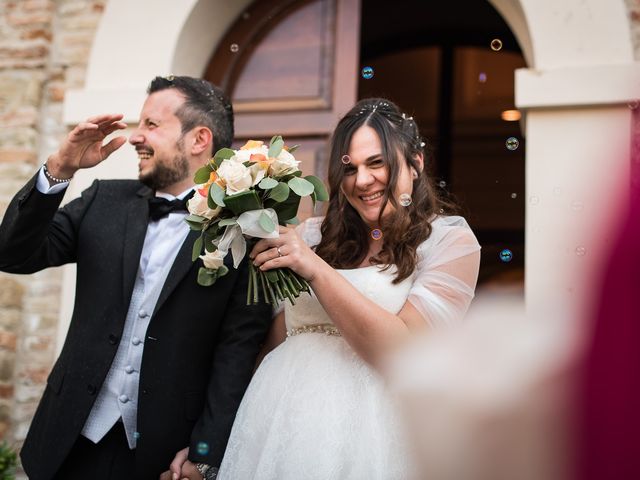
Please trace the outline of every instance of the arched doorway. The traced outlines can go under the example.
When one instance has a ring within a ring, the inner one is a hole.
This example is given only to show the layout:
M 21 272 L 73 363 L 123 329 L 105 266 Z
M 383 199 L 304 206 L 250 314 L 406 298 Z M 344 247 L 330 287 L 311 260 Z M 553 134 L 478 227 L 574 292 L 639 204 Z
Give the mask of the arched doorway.
M 628 157 L 631 132 L 631 113 L 627 104 L 637 98 L 640 70 L 634 61 L 628 12 L 625 0 L 568 2 L 556 2 L 552 8 L 538 0 L 488 0 L 502 16 L 516 36 L 529 68 L 516 71 L 515 105 L 522 111 L 526 140 L 525 208 L 526 262 L 525 294 L 528 305 L 563 303 L 570 310 L 579 310 L 589 296 L 589 290 L 578 286 L 596 263 L 594 254 L 608 239 L 607 235 L 586 237 L 594 228 L 594 219 L 606 218 L 611 207 L 601 200 L 625 188 L 617 179 L 629 177 Z M 167 0 L 109 0 L 92 47 L 85 87 L 66 95 L 64 103 L 64 122 L 72 125 L 100 112 L 121 111 L 128 122 L 135 124 L 149 79 L 158 74 L 206 75 L 210 53 L 225 45 L 221 37 L 239 18 L 251 0 L 185 0 L 178 2 Z M 135 175 L 136 156 L 133 151 L 123 151 L 104 163 L 104 167 L 79 175 L 68 191 L 74 197 L 95 178 L 109 178 Z M 65 275 L 58 338 L 65 336 L 73 302 L 74 278 L 67 268 Z M 356 88 L 341 84 L 337 92 L 357 98 Z M 159 14 L 142 30 L 138 19 L 147 17 L 149 10 Z M 345 74 L 357 80 L 358 71 Z M 583 207 L 577 213 L 574 209 L 574 201 Z M 612 145 L 616 146 L 617 156 L 611 156 Z M 359 32 L 359 24 L 347 26 Z M 336 116 L 337 112 L 325 112 L 327 117 Z M 349 46 L 340 44 L 340 50 Z
M 238 142 L 253 136 L 268 138 L 275 134 L 282 134 L 299 144 L 304 168 L 322 177 L 326 175 L 326 154 L 328 137 L 339 116 L 359 98 L 378 96 L 389 98 L 415 119 L 434 149 L 428 169 L 444 192 L 457 198 L 484 248 L 480 282 L 502 276 L 522 287 L 524 262 L 524 142 L 514 104 L 514 71 L 526 65 L 517 43 L 503 19 L 489 3 L 466 0 L 445 4 L 413 0 L 401 2 L 390 10 L 386 2 L 374 0 L 264 0 L 253 2 L 228 30 L 211 59 L 205 77 L 223 87 L 231 96 L 235 105 Z M 512 254 L 509 262 L 502 261 L 499 252 L 508 248 Z M 365 66 L 372 68 L 373 75 L 360 74 Z M 463 19 L 457 14 L 465 10 Z

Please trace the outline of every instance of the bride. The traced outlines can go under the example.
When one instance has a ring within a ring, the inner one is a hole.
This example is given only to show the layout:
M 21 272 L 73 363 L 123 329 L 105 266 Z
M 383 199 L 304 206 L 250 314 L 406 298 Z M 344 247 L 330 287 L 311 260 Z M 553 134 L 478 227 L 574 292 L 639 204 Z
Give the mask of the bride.
M 330 200 L 326 217 L 309 219 L 294 230 L 281 227 L 279 238 L 260 240 L 249 256 L 263 270 L 287 266 L 308 280 L 314 293 L 300 296 L 293 307 L 287 302 L 283 311 L 277 315 L 265 346 L 268 352 L 254 376 L 240 406 L 217 478 L 222 480 L 379 479 L 405 479 L 411 477 L 409 448 L 379 372 L 385 356 L 399 343 L 415 332 L 461 321 L 473 297 L 479 266 L 480 246 L 463 217 L 442 215 L 453 206 L 438 198 L 431 180 L 424 171 L 423 146 L 416 123 L 388 99 L 365 99 L 356 104 L 339 123 L 333 135 L 329 167 Z

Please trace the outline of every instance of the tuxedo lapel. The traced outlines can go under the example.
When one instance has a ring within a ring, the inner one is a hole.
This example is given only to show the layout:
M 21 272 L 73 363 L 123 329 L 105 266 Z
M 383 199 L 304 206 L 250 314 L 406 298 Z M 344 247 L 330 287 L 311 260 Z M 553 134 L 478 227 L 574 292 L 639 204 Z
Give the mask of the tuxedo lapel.
M 136 198 L 128 205 L 127 212 L 123 258 L 123 279 L 122 283 L 123 287 L 123 304 L 128 305 L 131 297 L 139 264 L 148 225 L 148 218 L 149 212 L 148 199 L 152 192 L 148 187 L 144 187 L 139 190 Z
M 201 234 L 198 231 L 190 230 L 179 251 L 170 270 L 162 289 L 155 308 L 154 313 L 155 314 L 187 273 L 193 265 L 192 257 L 193 245 L 196 239 Z M 195 278 L 193 281 L 195 286 L 196 281 Z

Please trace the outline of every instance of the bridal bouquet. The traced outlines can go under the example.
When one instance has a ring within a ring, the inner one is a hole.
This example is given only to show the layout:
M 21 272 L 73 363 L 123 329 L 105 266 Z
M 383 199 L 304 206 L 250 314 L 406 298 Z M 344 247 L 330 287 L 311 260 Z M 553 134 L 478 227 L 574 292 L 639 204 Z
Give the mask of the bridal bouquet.
M 198 284 L 208 287 L 229 271 L 223 263 L 225 256 L 231 251 L 234 268 L 237 268 L 247 251 L 247 239 L 252 245 L 260 238 L 275 238 L 279 237 L 278 224 L 297 223 L 296 217 L 301 197 L 311 196 L 313 202 L 329 200 L 323 181 L 314 176 L 303 177 L 298 167 L 299 163 L 292 154 L 298 146 L 286 147 L 281 136 L 274 136 L 267 147 L 263 142 L 250 140 L 238 150 L 223 148 L 203 167 L 196 172 L 194 180 L 199 187 L 188 203 L 189 214 L 185 219 L 192 230 L 200 231 L 200 235 L 194 243 L 192 260 L 202 259 L 204 266 L 199 269 Z M 273 305 L 287 298 L 294 304 L 301 292 L 310 290 L 307 281 L 286 267 L 263 272 L 249 263 L 249 286 L 247 294 L 247 304 L 257 304 L 261 299 Z

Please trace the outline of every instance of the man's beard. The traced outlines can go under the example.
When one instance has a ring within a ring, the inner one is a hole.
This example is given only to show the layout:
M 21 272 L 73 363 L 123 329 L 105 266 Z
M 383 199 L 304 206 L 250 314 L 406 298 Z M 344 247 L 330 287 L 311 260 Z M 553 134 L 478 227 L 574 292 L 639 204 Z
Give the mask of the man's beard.
M 173 184 L 180 182 L 188 178 L 190 172 L 189 161 L 183 151 L 183 145 L 180 140 L 177 145 L 179 152 L 170 163 L 160 162 L 155 163 L 149 173 L 145 175 L 140 175 L 139 180 L 150 188 L 155 191 L 162 190 Z

